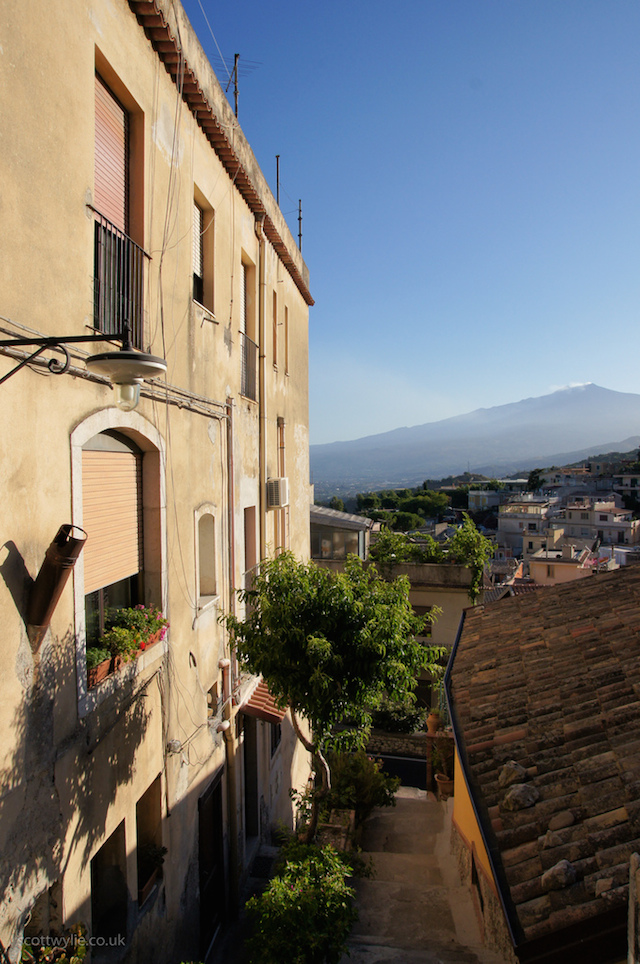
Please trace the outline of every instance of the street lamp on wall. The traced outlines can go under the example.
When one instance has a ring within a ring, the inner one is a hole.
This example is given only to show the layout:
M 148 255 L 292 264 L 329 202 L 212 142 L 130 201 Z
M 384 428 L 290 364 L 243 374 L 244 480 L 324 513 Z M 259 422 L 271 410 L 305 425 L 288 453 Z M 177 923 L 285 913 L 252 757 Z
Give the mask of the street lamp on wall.
M 167 367 L 165 359 L 143 352 L 133 350 L 130 337 L 130 326 L 125 322 L 123 331 L 108 335 L 104 333 L 99 334 L 67 337 L 17 338 L 0 341 L 0 348 L 35 347 L 36 350 L 0 379 L 0 385 L 46 350 L 55 349 L 62 351 L 65 357 L 61 363 L 53 357 L 48 363 L 49 370 L 54 374 L 64 374 L 70 367 L 70 355 L 65 345 L 103 341 L 113 338 L 122 338 L 122 349 L 89 356 L 86 360 L 87 370 L 92 373 L 107 376 L 116 392 L 116 403 L 123 411 L 131 411 L 137 406 L 140 396 L 140 388 L 143 381 L 165 373 Z

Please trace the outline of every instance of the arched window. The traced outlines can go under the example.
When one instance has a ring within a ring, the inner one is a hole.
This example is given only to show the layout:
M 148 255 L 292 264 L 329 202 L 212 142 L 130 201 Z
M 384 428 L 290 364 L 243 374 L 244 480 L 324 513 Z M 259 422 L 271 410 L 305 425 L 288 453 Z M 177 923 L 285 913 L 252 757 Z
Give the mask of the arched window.
M 95 436 L 82 446 L 82 481 L 83 527 L 88 534 L 84 554 L 85 628 L 87 646 L 95 645 L 104 629 L 104 617 L 107 609 L 134 606 L 144 598 L 143 573 L 142 452 L 132 440 L 114 431 L 106 431 Z
M 203 505 L 196 512 L 196 574 L 198 601 L 198 608 L 204 608 L 217 594 L 216 547 L 216 531 L 214 511 L 213 506 Z
M 109 694 L 109 687 L 88 686 L 86 649 L 97 644 L 106 608 L 122 608 L 139 603 L 155 606 L 167 614 L 166 529 L 166 492 L 164 466 L 164 441 L 156 428 L 138 412 L 124 413 L 113 406 L 99 411 L 81 421 L 71 433 L 72 503 L 72 522 L 87 531 L 88 537 L 73 574 L 76 642 L 76 671 L 80 717 L 87 714 Z M 153 646 L 137 657 L 137 666 L 143 669 L 162 654 L 163 647 Z

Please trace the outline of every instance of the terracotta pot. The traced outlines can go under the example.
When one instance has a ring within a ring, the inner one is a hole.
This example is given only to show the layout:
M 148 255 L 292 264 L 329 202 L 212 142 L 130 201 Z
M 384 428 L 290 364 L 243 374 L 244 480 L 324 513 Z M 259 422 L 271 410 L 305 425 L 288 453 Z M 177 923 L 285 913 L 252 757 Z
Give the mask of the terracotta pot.
M 431 712 L 427 718 L 427 729 L 429 734 L 434 735 L 436 734 L 438 730 L 442 728 L 442 720 L 440 714 Z
M 103 661 L 93 668 L 88 669 L 87 676 L 88 687 L 92 688 L 96 686 L 106 678 L 111 673 L 111 658 L 110 658 Z
M 151 635 L 146 642 L 145 650 L 149 648 L 159 642 L 162 636 L 163 628 L 161 628 Z
M 440 773 L 436 773 L 435 777 L 439 794 L 442 799 L 446 799 L 453 794 L 454 782 L 452 778 Z
M 117 672 L 121 668 L 125 661 L 122 655 L 118 654 L 113 656 L 111 660 L 111 673 Z

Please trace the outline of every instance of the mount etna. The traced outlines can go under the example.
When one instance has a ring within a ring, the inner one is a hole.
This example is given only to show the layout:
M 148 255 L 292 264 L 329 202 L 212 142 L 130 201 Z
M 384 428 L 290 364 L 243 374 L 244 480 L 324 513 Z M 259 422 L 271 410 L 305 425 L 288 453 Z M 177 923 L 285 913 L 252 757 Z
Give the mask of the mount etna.
M 478 472 L 491 477 L 499 477 L 537 467 L 567 464 L 610 451 L 628 451 L 640 445 L 640 395 L 610 390 L 591 384 L 564 389 L 545 395 L 424 424 L 397 429 L 353 440 L 310 446 L 312 479 L 317 499 L 336 493 L 344 494 L 389 487 L 417 486 L 427 478 L 436 479 L 466 471 Z

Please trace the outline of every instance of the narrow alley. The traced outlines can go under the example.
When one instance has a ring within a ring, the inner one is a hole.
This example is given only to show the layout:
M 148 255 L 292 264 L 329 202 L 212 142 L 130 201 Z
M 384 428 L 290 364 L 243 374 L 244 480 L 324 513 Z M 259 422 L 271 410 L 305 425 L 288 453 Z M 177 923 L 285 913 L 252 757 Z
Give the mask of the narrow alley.
M 432 794 L 411 787 L 401 787 L 397 794 L 395 808 L 377 809 L 364 826 L 363 857 L 373 857 L 374 877 L 356 881 L 359 919 L 354 926 L 349 941 L 350 956 L 344 955 L 343 964 L 505 964 L 502 957 L 483 946 L 469 888 L 461 886 L 453 855 L 449 851 L 450 812 Z

